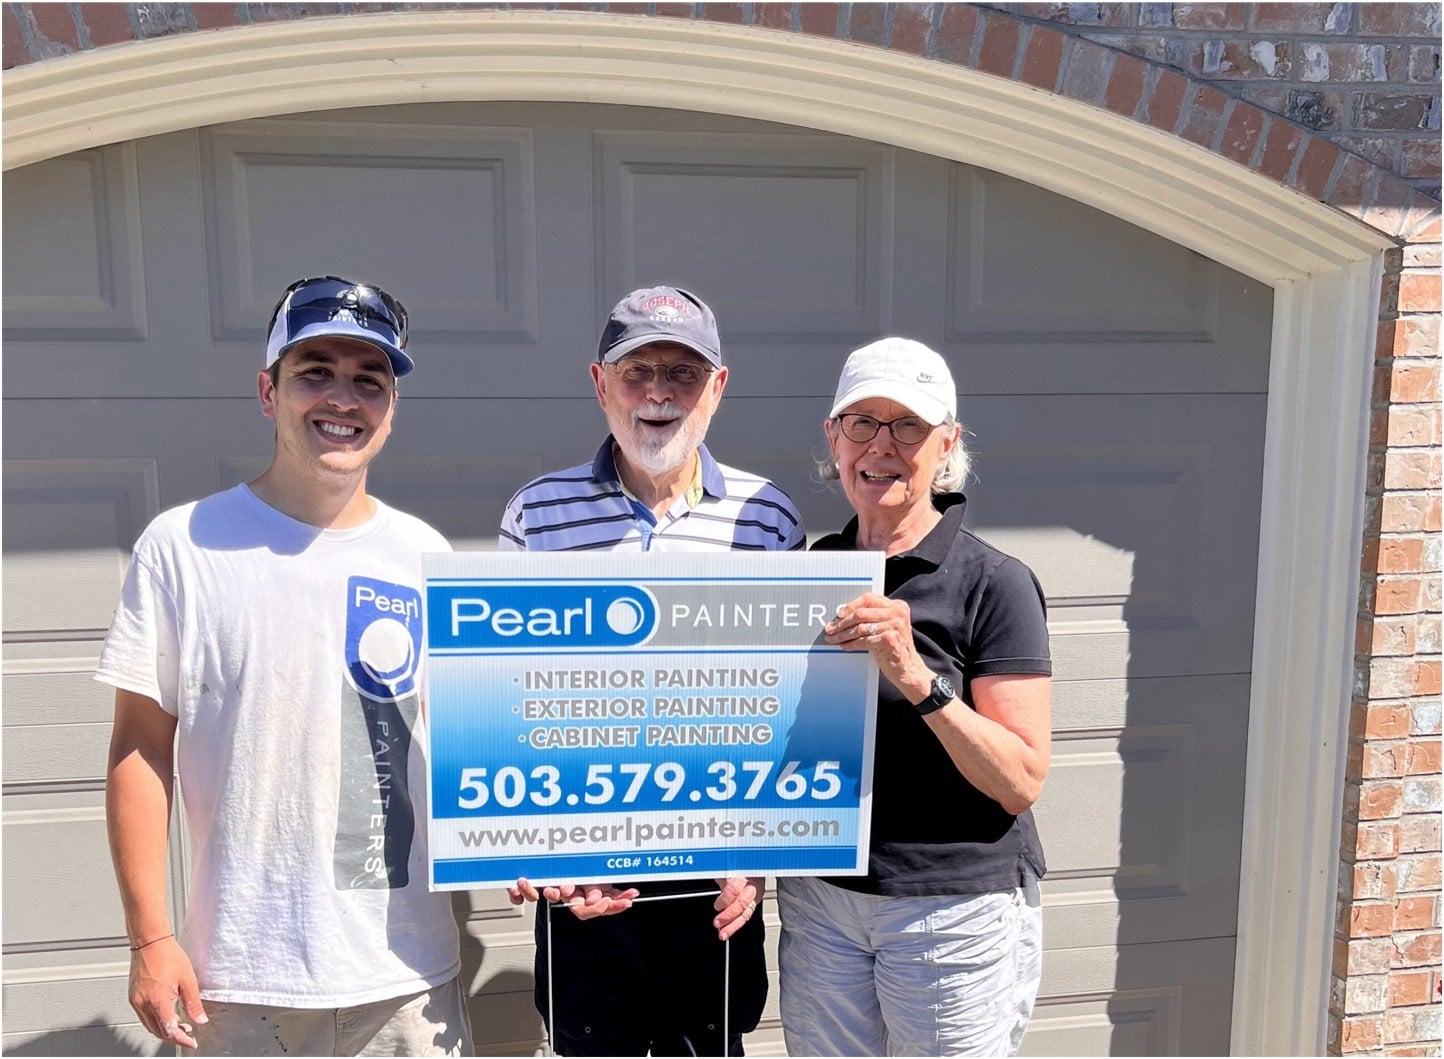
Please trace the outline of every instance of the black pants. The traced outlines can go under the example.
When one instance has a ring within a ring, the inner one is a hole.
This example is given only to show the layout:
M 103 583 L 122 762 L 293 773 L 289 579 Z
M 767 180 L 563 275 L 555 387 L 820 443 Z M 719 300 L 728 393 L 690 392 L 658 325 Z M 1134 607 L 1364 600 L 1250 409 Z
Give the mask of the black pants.
M 715 913 L 710 895 L 703 895 L 637 904 L 622 914 L 582 922 L 560 905 L 549 912 L 544 902 L 537 907 L 536 1005 L 544 1020 L 547 1016 L 547 936 L 550 922 L 556 1026 L 548 1025 L 554 1052 L 564 1056 L 742 1056 L 741 1036 L 757 1027 L 768 990 L 763 942 L 766 934 L 759 914 L 731 939 L 728 1040 L 723 1048 L 724 947 L 711 923 Z

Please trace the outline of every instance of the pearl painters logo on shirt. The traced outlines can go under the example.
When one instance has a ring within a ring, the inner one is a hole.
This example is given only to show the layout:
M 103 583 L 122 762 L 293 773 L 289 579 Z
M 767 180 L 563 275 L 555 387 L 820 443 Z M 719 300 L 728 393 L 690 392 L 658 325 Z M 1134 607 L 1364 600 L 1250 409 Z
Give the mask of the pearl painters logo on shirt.
M 351 680 L 363 694 L 381 701 L 395 701 L 416 691 L 416 677 L 421 655 L 423 630 L 420 592 L 412 587 L 360 576 L 348 579 L 346 613 L 346 667 Z

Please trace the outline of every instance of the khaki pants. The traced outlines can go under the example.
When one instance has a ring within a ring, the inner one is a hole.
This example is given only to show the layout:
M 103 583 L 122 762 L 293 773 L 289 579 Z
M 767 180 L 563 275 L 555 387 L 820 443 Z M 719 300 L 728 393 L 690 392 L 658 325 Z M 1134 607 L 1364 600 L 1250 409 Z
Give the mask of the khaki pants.
M 210 1022 L 192 1026 L 199 1047 L 194 1054 L 206 1056 L 448 1056 L 475 1055 L 459 977 L 433 989 L 353 1007 L 305 1009 L 206 1001 L 205 1007 Z

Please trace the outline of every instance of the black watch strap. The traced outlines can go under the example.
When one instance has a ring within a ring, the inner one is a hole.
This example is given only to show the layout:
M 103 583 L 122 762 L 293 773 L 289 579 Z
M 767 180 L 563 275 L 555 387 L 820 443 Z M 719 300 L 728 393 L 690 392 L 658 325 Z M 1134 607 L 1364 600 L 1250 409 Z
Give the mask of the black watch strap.
M 926 716 L 948 705 L 956 696 L 956 690 L 950 677 L 935 674 L 928 697 L 920 702 L 912 704 L 915 711 L 921 716 Z

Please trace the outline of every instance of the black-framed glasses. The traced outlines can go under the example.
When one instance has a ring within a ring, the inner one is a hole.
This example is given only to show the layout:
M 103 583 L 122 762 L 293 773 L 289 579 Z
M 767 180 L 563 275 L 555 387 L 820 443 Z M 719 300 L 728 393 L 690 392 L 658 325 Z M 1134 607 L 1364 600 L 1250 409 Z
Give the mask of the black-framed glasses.
M 870 416 L 852 413 L 843 413 L 836 418 L 844 436 L 855 443 L 863 444 L 872 441 L 883 427 L 887 427 L 895 443 L 907 445 L 917 444 L 926 438 L 934 428 L 919 416 L 911 415 L 884 421 Z
M 277 319 L 284 310 L 288 317 L 299 313 L 298 320 L 312 319 L 323 313 L 335 314 L 345 312 L 355 317 L 380 322 L 395 334 L 394 344 L 403 350 L 407 345 L 409 317 L 404 305 L 396 298 L 380 288 L 334 276 L 302 278 L 288 286 L 273 310 L 267 331 L 274 331 Z
M 608 366 L 628 385 L 638 387 L 650 384 L 659 374 L 678 389 L 690 389 L 701 385 L 715 369 L 708 366 L 686 361 L 669 365 L 630 358 L 625 358 Z

